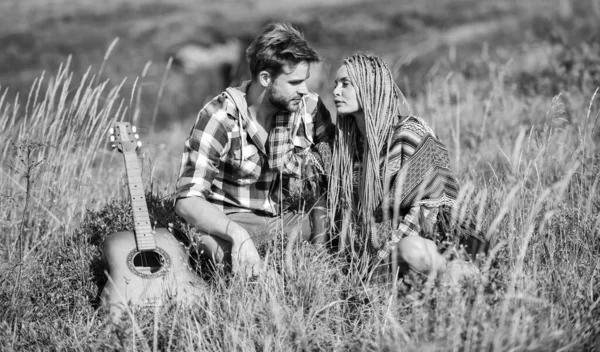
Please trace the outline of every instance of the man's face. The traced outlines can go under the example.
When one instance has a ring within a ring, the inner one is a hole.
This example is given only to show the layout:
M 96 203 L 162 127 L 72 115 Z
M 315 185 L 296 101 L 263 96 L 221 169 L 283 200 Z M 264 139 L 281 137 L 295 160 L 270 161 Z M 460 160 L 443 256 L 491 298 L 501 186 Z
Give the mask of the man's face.
M 306 81 L 310 75 L 310 64 L 306 62 L 301 62 L 294 67 L 286 64 L 282 69 L 281 73 L 273 79 L 267 90 L 267 98 L 271 105 L 280 110 L 295 112 L 300 108 L 302 99 L 308 92 Z

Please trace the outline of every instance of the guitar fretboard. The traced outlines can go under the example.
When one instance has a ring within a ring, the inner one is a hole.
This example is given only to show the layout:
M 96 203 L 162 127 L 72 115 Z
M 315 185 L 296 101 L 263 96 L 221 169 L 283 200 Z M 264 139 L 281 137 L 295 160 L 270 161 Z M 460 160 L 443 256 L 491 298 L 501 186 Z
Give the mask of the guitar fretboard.
M 147 204 L 145 198 L 143 184 L 138 160 L 135 152 L 123 152 L 124 156 L 127 176 L 128 185 L 131 202 L 134 221 L 134 228 L 136 244 L 139 251 L 144 251 L 156 249 L 156 244 L 148 212 Z

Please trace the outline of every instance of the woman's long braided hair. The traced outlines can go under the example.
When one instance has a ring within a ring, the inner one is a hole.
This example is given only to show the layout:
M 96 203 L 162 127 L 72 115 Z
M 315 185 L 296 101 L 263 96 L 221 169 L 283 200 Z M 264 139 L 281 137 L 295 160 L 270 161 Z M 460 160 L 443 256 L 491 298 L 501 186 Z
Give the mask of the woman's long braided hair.
M 376 56 L 357 54 L 344 59 L 344 64 L 347 68 L 349 77 L 356 91 L 358 100 L 364 114 L 367 138 L 362 141 L 363 145 L 362 161 L 358 184 L 358 200 L 354 200 L 354 157 L 357 147 L 359 132 L 354 118 L 349 115 L 337 116 L 338 134 L 333 154 L 332 167 L 329 183 L 329 206 L 331 219 L 339 219 L 332 222 L 333 230 L 340 233 L 342 246 L 346 241 L 346 237 L 354 234 L 353 224 L 359 219 L 361 237 L 364 241 L 370 232 L 370 226 L 375 209 L 382 200 L 384 189 L 381 170 L 387 165 L 381 165 L 380 157 L 388 147 L 394 128 L 400 121 L 400 115 L 410 115 L 410 107 L 404 96 L 394 81 L 392 73 L 384 61 Z

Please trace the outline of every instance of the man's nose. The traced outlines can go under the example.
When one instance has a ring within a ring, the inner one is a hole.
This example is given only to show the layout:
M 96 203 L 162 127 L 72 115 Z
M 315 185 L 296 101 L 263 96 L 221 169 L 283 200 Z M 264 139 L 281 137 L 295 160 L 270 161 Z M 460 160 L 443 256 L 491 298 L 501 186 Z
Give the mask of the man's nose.
M 303 96 L 307 95 L 309 91 L 308 90 L 306 82 L 302 83 L 298 89 L 297 93 Z

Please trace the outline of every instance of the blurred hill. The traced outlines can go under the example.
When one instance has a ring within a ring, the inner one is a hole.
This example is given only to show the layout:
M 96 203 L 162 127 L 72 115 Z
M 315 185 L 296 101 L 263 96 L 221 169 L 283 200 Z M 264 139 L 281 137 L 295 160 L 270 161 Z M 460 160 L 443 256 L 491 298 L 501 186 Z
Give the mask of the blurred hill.
M 563 60 L 578 60 L 577 55 L 557 48 L 556 44 L 587 42 L 582 36 L 595 37 L 598 33 L 593 10 L 598 11 L 597 0 L 531 0 L 413 0 L 401 1 L 375 0 L 355 1 L 326 0 L 294 1 L 226 0 L 217 2 L 209 1 L 175 0 L 167 2 L 155 0 L 108 0 L 100 2 L 89 0 L 21 0 L 0 2 L 0 87 L 9 89 L 8 99 L 13 99 L 18 92 L 23 103 L 34 80 L 44 71 L 52 73 L 72 54 L 72 71 L 81 76 L 91 64 L 97 71 L 109 46 L 115 38 L 119 39 L 102 71 L 103 78 L 116 83 L 126 79 L 124 92 L 130 92 L 136 77 L 146 74 L 141 81 L 142 121 L 149 122 L 156 103 L 158 91 L 166 69 L 168 55 L 186 42 L 209 46 L 235 39 L 240 42 L 240 59 L 248 42 L 264 24 L 272 20 L 290 21 L 302 29 L 308 39 L 319 51 L 325 60 L 320 78 L 312 86 L 329 101 L 332 72 L 346 55 L 356 51 L 372 52 L 384 57 L 394 71 L 399 84 L 407 94 L 414 96 L 424 92 L 433 76 L 446 74 L 451 71 L 463 73 L 467 79 L 486 79 L 488 72 L 487 62 L 493 60 L 502 63 L 512 60 L 511 74 L 526 92 L 556 94 L 561 86 L 551 87 L 556 77 L 535 74 L 549 68 L 562 69 Z M 192 119 L 204 103 L 245 71 L 212 66 L 187 72 L 174 65 L 170 71 L 158 106 L 157 127 L 166 126 L 171 122 Z M 596 81 L 595 72 L 568 73 L 581 80 Z M 583 52 L 583 63 L 595 58 Z

